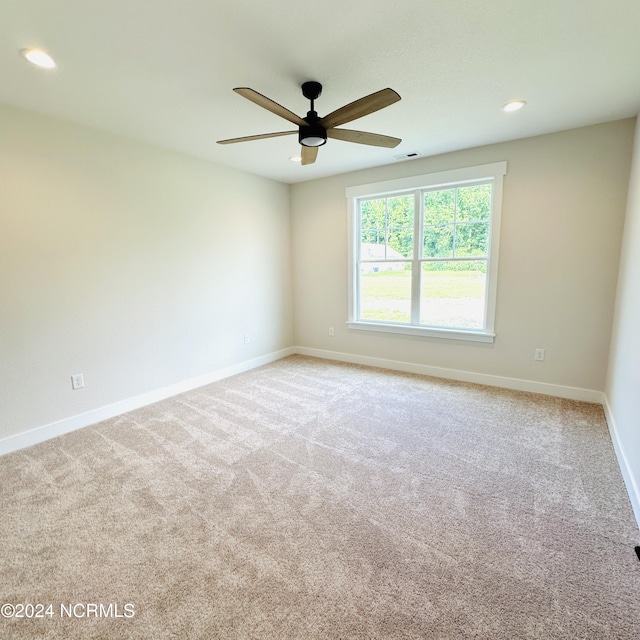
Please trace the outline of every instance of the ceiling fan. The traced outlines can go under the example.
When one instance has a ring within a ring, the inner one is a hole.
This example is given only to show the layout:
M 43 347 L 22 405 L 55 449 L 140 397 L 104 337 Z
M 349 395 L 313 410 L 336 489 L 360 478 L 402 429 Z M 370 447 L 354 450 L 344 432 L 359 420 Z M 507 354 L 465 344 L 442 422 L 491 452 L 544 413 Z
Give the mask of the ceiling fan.
M 310 109 L 304 119 L 279 104 L 252 89 L 246 87 L 234 88 L 235 92 L 262 107 L 298 126 L 298 130 L 262 134 L 218 141 L 219 144 L 228 144 L 289 135 L 298 133 L 299 141 L 302 146 L 301 156 L 303 165 L 315 163 L 319 147 L 325 144 L 328 138 L 332 138 L 361 144 L 393 148 L 400 143 L 401 139 L 383 135 L 347 129 L 337 129 L 336 127 L 384 108 L 400 100 L 400 95 L 390 88 L 383 89 L 344 106 L 321 118 L 314 109 L 314 102 L 321 94 L 322 86 L 319 82 L 309 81 L 301 85 L 303 96 L 310 100 Z

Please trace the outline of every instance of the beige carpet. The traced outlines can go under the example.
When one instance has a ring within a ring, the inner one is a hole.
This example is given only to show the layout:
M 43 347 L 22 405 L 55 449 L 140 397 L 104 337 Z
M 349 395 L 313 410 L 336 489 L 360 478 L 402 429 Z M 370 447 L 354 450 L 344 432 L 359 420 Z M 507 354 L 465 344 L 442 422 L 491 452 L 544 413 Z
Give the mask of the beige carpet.
M 633 549 L 640 539 L 599 406 L 294 356 L 0 459 L 0 603 L 53 604 L 45 618 L 0 618 L 0 638 L 301 639 L 363 638 L 637 640 L 640 636 L 640 565 Z

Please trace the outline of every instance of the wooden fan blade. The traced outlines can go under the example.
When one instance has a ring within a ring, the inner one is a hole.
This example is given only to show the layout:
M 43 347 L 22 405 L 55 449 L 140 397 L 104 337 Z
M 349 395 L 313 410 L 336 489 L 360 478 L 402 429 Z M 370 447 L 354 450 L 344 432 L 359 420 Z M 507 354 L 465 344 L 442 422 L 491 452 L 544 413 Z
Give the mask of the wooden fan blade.
M 366 132 L 346 129 L 331 129 L 327 130 L 327 137 L 355 143 L 376 146 L 392 148 L 396 147 L 402 140 L 398 138 Z
M 297 115 L 279 104 L 252 89 L 245 87 L 241 87 L 239 88 L 234 88 L 233 91 L 269 111 L 297 125 L 306 125 L 307 123 Z
M 331 113 L 320 120 L 320 124 L 327 129 L 332 128 L 364 116 L 386 107 L 400 100 L 401 96 L 389 87 L 355 101 Z
M 228 144 L 262 139 L 271 138 L 288 135 L 297 134 L 299 131 L 284 131 L 286 132 L 281 132 L 262 134 L 229 139 L 221 140 L 216 143 L 220 144 Z
M 319 147 L 313 147 L 301 146 L 301 155 L 302 159 L 301 164 L 304 165 L 313 164 L 316 160 L 318 153 Z

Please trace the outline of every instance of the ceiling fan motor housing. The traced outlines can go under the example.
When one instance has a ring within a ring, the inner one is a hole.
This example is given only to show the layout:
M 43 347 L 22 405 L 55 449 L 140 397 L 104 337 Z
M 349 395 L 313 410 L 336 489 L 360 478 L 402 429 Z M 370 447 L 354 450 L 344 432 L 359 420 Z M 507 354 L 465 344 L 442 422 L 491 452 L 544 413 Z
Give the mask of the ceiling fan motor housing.
M 327 140 L 327 136 L 326 129 L 318 123 L 311 123 L 313 124 L 299 126 L 299 142 L 302 146 L 313 147 L 318 147 L 324 145 Z

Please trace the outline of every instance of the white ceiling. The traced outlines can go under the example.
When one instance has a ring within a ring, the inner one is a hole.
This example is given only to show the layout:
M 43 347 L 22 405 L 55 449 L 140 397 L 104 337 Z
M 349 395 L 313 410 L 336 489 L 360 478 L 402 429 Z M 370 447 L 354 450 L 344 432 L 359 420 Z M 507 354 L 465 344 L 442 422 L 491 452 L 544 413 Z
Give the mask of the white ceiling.
M 394 156 L 414 152 L 423 156 L 623 118 L 640 113 L 640 0 L 360 0 L 235 0 L 231 2 L 204 0 L 0 0 L 0 101 L 82 123 L 289 183 L 396 162 Z M 402 144 L 391 150 L 331 140 L 320 151 L 316 164 L 303 167 L 288 160 L 299 151 L 296 135 L 225 146 L 215 144 L 219 139 L 292 129 L 291 124 L 233 93 L 232 87 L 249 86 L 304 117 L 309 107 L 298 86 L 305 80 L 318 80 L 325 86 L 315 108 L 322 116 L 347 103 L 388 86 L 400 93 L 402 101 L 345 126 L 402 138 Z M 50 72 L 33 67 L 17 54 L 22 47 L 42 47 L 56 59 L 58 68 Z M 510 99 L 525 99 L 529 105 L 521 112 L 505 115 L 499 108 Z

